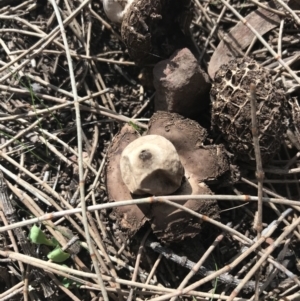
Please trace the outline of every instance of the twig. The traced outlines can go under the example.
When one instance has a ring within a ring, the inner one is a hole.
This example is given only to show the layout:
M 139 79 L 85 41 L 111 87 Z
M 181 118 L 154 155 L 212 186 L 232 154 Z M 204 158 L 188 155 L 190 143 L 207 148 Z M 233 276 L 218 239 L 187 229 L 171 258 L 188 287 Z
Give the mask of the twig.
M 274 241 L 274 243 L 269 246 L 265 252 L 250 271 L 247 274 L 244 278 L 242 282 L 233 291 L 228 299 L 228 301 L 232 301 L 239 293 L 240 291 L 247 282 L 253 275 L 261 265 L 267 258 L 280 244 L 282 240 L 286 237 L 299 225 L 300 221 L 300 217 L 294 221 L 290 226 L 286 228 L 282 234 Z
M 258 37 L 254 36 L 251 42 L 244 55 L 244 58 L 248 57 L 250 52 L 254 46 L 255 42 L 256 44 L 257 38 Z
M 34 216 L 38 216 L 44 214 L 44 213 L 39 207 L 36 202 L 32 199 L 25 193 L 21 191 L 15 187 L 7 181 L 6 181 L 8 186 L 13 192 L 27 208 L 31 211 Z M 55 231 L 55 224 L 50 221 L 48 221 L 45 226 L 51 235 L 59 242 L 62 247 L 63 250 L 64 246 L 65 248 L 66 242 L 65 238 L 60 231 Z M 51 274 L 49 274 L 49 275 L 54 283 L 56 284 L 58 288 L 65 292 L 72 300 L 78 300 L 76 296 L 74 294 L 70 292 L 70 290 L 63 286 L 61 284 L 55 276 Z M 87 271 L 88 271 L 88 268 L 79 260 L 77 256 L 73 255 L 72 257 L 77 266 L 78 266 Z
M 257 107 L 256 94 L 256 85 L 252 83 L 250 85 L 250 97 L 251 111 L 252 129 L 252 133 L 254 148 L 256 163 L 256 177 L 258 181 L 258 193 L 257 214 L 254 220 L 254 227 L 257 232 L 257 239 L 261 238 L 262 227 L 263 229 L 262 223 L 263 205 L 262 201 L 263 193 L 263 187 L 264 173 L 262 167 L 262 162 L 259 141 L 259 128 L 256 116 Z M 255 299 L 258 301 L 259 291 L 259 280 L 261 272 L 261 266 L 256 273 L 255 297 Z
M 196 270 L 198 274 L 203 275 L 201 276 L 207 277 L 215 273 L 215 272 L 207 270 L 205 267 L 196 265 L 192 262 L 188 260 L 184 257 L 184 258 L 176 255 L 170 250 L 163 247 L 158 243 L 154 243 L 149 241 L 147 244 L 149 246 L 159 253 L 181 265 L 194 271 Z M 264 237 L 260 238 L 260 242 L 256 239 L 251 243 L 255 243 L 251 247 L 252 250 L 255 250 L 260 245 L 262 241 L 265 241 L 266 237 L 270 237 L 276 229 L 278 225 L 286 216 L 292 212 L 292 210 L 288 209 L 276 220 L 272 223 L 263 231 Z M 244 279 L 242 280 L 237 279 L 232 276 L 227 274 L 222 276 L 222 274 L 217 278 L 228 286 L 234 286 L 243 283 Z M 250 254 L 251 250 L 246 246 L 243 250 L 244 255 L 238 257 L 229 265 L 226 266 L 231 269 L 239 262 Z M 254 291 L 255 285 L 256 284 L 252 281 L 246 283 L 246 287 L 243 288 L 248 292 Z M 182 288 L 178 288 L 179 291 L 182 291 Z M 258 286 L 262 286 L 261 282 Z M 224 270 L 227 268 L 225 267 L 222 269 Z M 163 300 L 162 298 L 157 300 Z M 247 252 L 246 255 L 244 252 Z
M 14 73 L 15 72 L 19 70 L 27 64 L 29 63 L 31 58 L 41 51 L 49 44 L 54 40 L 59 33 L 59 26 L 57 26 L 46 36 L 42 39 L 41 39 L 33 45 L 25 52 L 23 53 L 15 59 L 6 64 L 3 68 L 0 68 L 0 73 L 6 70 L 15 63 L 19 61 L 28 54 L 28 58 L 25 59 L 22 63 L 18 65 L 18 67 L 14 69 Z M 89 2 L 89 0 L 86 0 L 80 4 L 76 9 L 63 23 L 66 25 L 70 23 L 72 19 L 76 17 L 81 11 Z M 9 73 L 5 75 L 0 79 L 0 82 L 2 82 L 6 79 L 12 76 L 12 75 L 13 74 Z M 16 18 L 18 16 L 9 16 L 10 19 L 12 18 Z M 0 14 L 0 18 L 6 17 L 7 18 L 8 16 L 1 16 Z M 41 47 L 39 49 L 35 50 L 37 47 Z M 45 42 L 44 44 L 42 43 Z
M 78 148 L 78 161 L 79 181 L 82 215 L 82 219 L 84 227 L 86 240 L 88 245 L 90 255 L 96 272 L 98 277 L 98 283 L 101 288 L 102 294 L 105 301 L 109 301 L 108 297 L 100 271 L 99 267 L 98 262 L 94 253 L 94 249 L 92 244 L 86 212 L 85 191 L 84 182 L 82 154 L 82 133 L 80 112 L 75 79 L 72 60 L 70 54 L 68 43 L 63 22 L 62 21 L 59 10 L 55 1 L 51 0 L 52 5 L 54 9 L 61 33 L 66 51 L 66 55 L 68 63 L 69 70 L 71 81 L 72 90 L 74 97 L 74 104 L 76 115 L 77 134 Z
M 136 261 L 133 274 L 132 277 L 132 281 L 136 281 L 137 275 L 138 275 L 138 271 L 142 254 L 142 253 L 144 250 L 145 246 L 145 242 L 147 238 L 151 232 L 152 231 L 150 227 L 147 232 L 145 234 L 140 244 Z M 133 296 L 134 291 L 132 287 L 128 296 L 127 301 L 131 301 Z
M 271 273 L 264 283 L 260 289 L 259 294 L 260 294 L 270 285 L 272 281 L 278 273 L 278 269 L 277 269 L 273 267 L 273 269 Z M 290 242 L 290 238 L 286 240 L 283 248 L 276 260 L 280 262 L 282 261 L 284 257 L 287 250 L 286 250 Z M 251 298 L 250 301 L 254 299 L 255 298 Z M 259 298 L 259 295 L 258 296 Z
M 255 226 L 254 226 L 257 231 L 258 238 L 260 238 L 262 229 L 262 212 L 263 204 L 262 206 L 263 189 L 263 185 L 264 173 L 262 167 L 262 162 L 260 149 L 259 142 L 259 129 L 256 116 L 256 109 L 257 105 L 256 98 L 256 87 L 255 85 L 251 83 L 250 86 L 250 96 L 251 110 L 252 128 L 252 132 L 254 148 L 256 161 L 256 175 L 258 182 L 258 211 L 257 218 Z
M 254 251 L 258 250 L 262 243 L 266 241 L 267 237 L 270 237 L 275 230 L 280 221 L 282 221 L 283 217 L 280 217 L 277 222 L 267 231 L 267 233 L 254 243 L 251 241 L 252 244 L 247 251 L 242 254 L 230 264 L 225 266 L 217 271 L 211 273 L 206 276 L 202 279 L 196 282 L 181 290 L 177 290 L 176 292 L 172 293 L 156 298 L 152 299 L 154 301 L 160 301 L 169 300 L 170 297 L 179 296 L 186 294 L 190 291 L 216 278 L 221 276 L 221 275 L 230 271 L 244 260 L 248 256 Z M 239 292 L 250 279 L 259 266 L 257 263 L 254 267 L 256 268 L 254 271 L 253 267 L 247 275 L 250 277 L 244 277 L 239 284 L 236 289 L 234 289 L 230 297 L 232 297 L 231 301 L 238 295 L 234 292 Z M 261 258 L 265 260 L 271 261 L 276 267 L 281 266 L 280 269 L 285 270 L 287 269 L 281 265 L 274 260 L 272 260 L 268 257 L 271 253 L 268 248 L 265 252 L 258 251 L 258 253 L 261 257 L 259 261 L 260 265 L 262 263 Z M 276 240 L 276 247 L 278 246 L 279 242 L 297 226 L 297 223 L 293 223 L 290 227 L 286 228 L 286 229 L 280 237 L 279 236 L 280 240 Z M 300 286 L 300 282 L 296 275 L 295 275 L 290 272 L 285 272 L 288 276 Z M 296 220 L 300 222 L 300 217 Z
M 44 269 L 54 273 L 54 272 L 65 277 L 69 277 L 72 275 L 77 275 L 81 277 L 88 278 L 97 279 L 97 275 L 92 273 L 85 272 L 72 269 L 66 266 L 44 261 L 39 259 L 30 257 L 23 254 L 17 253 L 10 251 L 4 251 L 0 250 L 0 255 L 16 260 L 19 260 L 26 263 L 30 263 L 35 266 L 43 266 Z M 171 293 L 177 290 L 155 285 L 147 285 L 142 283 L 125 280 L 120 278 L 116 278 L 104 275 L 103 276 L 104 281 L 110 281 L 124 285 L 129 286 L 134 286 L 141 289 L 145 288 L 152 291 L 157 292 L 162 292 Z M 211 298 L 213 296 L 209 293 L 201 292 L 192 290 L 188 294 L 192 296 L 207 297 Z M 228 296 L 223 296 L 218 294 L 214 294 L 213 298 L 219 298 L 223 300 L 227 300 Z M 238 298 L 237 301 L 247 301 L 244 299 Z M 100 289 L 100 287 L 96 285 L 92 286 Z
M 158 257 L 153 265 L 153 266 L 146 280 L 145 284 L 147 284 L 151 282 L 151 281 L 153 282 L 155 281 L 151 280 L 154 275 L 155 271 L 156 273 L 157 268 L 161 261 L 163 257 L 162 253 L 161 255 L 160 253 Z
M 201 272 L 198 270 L 200 270 L 204 263 L 208 258 L 211 253 L 215 248 L 223 239 L 225 235 L 224 231 L 223 233 L 218 236 L 213 243 L 207 250 L 200 259 L 197 263 L 195 263 L 188 274 L 181 283 L 177 289 L 183 289 L 194 275 Z M 177 297 L 173 297 L 170 301 L 176 301 L 177 299 Z M 227 280 L 229 279 L 228 275 L 225 275 Z M 230 284 L 226 282 L 226 283 L 229 287 Z M 221 279 L 221 277 L 217 279 Z
M 253 3 L 259 7 L 260 7 L 266 10 L 274 13 L 280 16 L 285 17 L 286 17 L 286 13 L 272 8 L 258 1 L 254 0 L 249 0 Z
M 278 0 L 274 0 L 277 2 L 292 16 L 297 24 L 300 25 L 300 19 L 294 11 L 294 10 L 289 7 L 284 1 Z
M 281 58 L 282 56 L 282 37 L 284 25 L 285 20 L 284 19 L 280 21 L 280 25 L 278 39 L 278 54 Z
M 55 101 L 63 102 L 62 104 L 58 105 L 48 108 L 39 110 L 35 110 L 34 112 L 30 111 L 26 113 L 15 115 L 8 115 L 4 117 L 0 117 L 0 121 L 4 121 L 17 119 L 21 117 L 25 117 L 36 116 L 42 114 L 47 114 L 53 111 L 75 105 L 73 102 L 64 100 L 58 99 L 54 97 L 50 97 L 47 95 L 36 93 L 38 94 L 34 94 L 43 100 L 43 98 Z M 95 113 L 110 117 L 116 120 L 123 122 L 131 122 L 137 125 L 142 128 L 147 129 L 147 125 L 144 124 L 132 118 L 127 117 L 117 113 L 95 103 L 91 105 L 96 109 Z M 30 94 L 30 91 L 19 89 L 8 87 L 9 86 L 0 85 L 0 90 L 2 90 L 19 93 Z M 109 92 L 110 89 L 105 89 L 86 97 L 78 99 L 78 102 L 85 102 L 93 97 L 96 97 L 102 94 Z M 72 96 L 72 93 L 67 93 L 67 96 Z M 85 109 L 81 104 L 80 109 Z
M 209 270 L 205 267 L 201 265 L 200 267 L 195 263 L 189 260 L 184 256 L 179 256 L 169 249 L 164 247 L 158 242 L 154 242 L 147 240 L 145 244 L 156 252 L 163 255 L 166 258 L 173 261 L 178 264 L 192 271 L 196 269 L 196 274 L 200 275 L 205 277 L 215 272 Z M 217 279 L 228 286 L 232 286 L 235 287 L 243 280 L 235 278 L 229 274 L 221 274 Z M 243 289 L 248 292 L 254 291 L 255 285 L 255 281 L 249 281 Z M 182 289 L 181 285 L 178 290 Z M 172 298 L 171 300 L 176 300 Z
M 263 192 L 267 194 L 276 198 L 281 196 L 268 189 L 264 188 L 263 187 Z M 274 211 L 279 217 L 282 214 L 277 207 L 276 207 L 274 203 L 269 202 L 270 207 L 274 210 Z M 257 188 L 257 185 L 246 179 L 242 177 L 242 181 L 256 188 Z M 297 238 L 300 239 L 300 235 L 298 231 L 295 230 L 294 233 Z M 289 226 L 291 224 L 285 219 L 282 221 L 287 225 Z
M 88 61 L 92 60 L 104 63 L 111 64 L 122 65 L 129 66 L 133 66 L 137 65 L 134 62 L 128 61 L 119 60 L 102 58 L 100 57 L 106 55 L 120 54 L 124 53 L 120 51 L 112 51 L 103 54 L 99 54 L 96 56 L 90 55 L 86 55 L 75 53 L 71 53 L 70 55 L 75 58 L 78 58 L 83 59 Z M 45 49 L 44 51 L 43 49 L 43 54 L 52 54 L 61 55 L 65 56 L 65 51 L 54 50 L 50 49 L 49 50 Z M 19 54 L 25 52 L 22 50 L 18 50 L 14 51 L 11 51 L 11 54 Z M 0 31 L 1 33 L 1 28 Z
M 12 287 L 1 294 L 0 295 L 0 300 L 6 300 L 3 298 L 9 296 L 10 294 L 14 294 L 15 292 L 20 293 L 23 288 L 23 281 L 20 282 Z
M 226 11 L 226 7 L 224 6 L 218 17 L 218 18 L 213 27 L 209 35 L 206 39 L 205 43 L 199 58 L 198 60 L 201 64 L 201 62 L 206 51 L 210 40 L 214 34 L 219 25 L 220 22 L 222 18 Z
M 253 242 L 251 240 L 239 232 L 229 227 L 206 216 L 189 209 L 174 202 L 175 201 L 179 201 L 188 200 L 192 198 L 196 200 L 215 200 L 238 201 L 257 201 L 258 197 L 243 195 L 238 196 L 234 195 L 183 195 L 179 196 L 169 195 L 171 196 L 150 197 L 144 198 L 110 203 L 100 204 L 86 207 L 88 211 L 102 210 L 119 206 L 136 205 L 149 203 L 150 204 L 157 202 L 165 203 L 171 206 L 173 206 L 185 211 L 199 218 L 211 223 L 240 238 L 244 241 L 249 243 Z M 29 225 L 43 221 L 50 220 L 64 216 L 81 213 L 83 209 L 79 208 L 64 210 L 60 208 L 58 212 L 49 213 L 39 217 L 30 219 L 5 227 L 0 227 L 0 233 L 18 227 Z M 272 202 L 275 203 L 293 206 L 299 205 L 299 201 L 295 201 L 277 198 L 269 198 L 265 197 L 261 200 L 268 203 Z M 0 170 L 5 171 L 5 173 L 14 179 L 17 180 L 7 169 L 0 165 Z
M 168 196 L 167 198 L 163 197 L 151 197 L 134 200 L 130 200 L 87 207 L 87 211 L 99 210 L 103 209 L 129 205 L 138 204 L 160 202 L 173 206 L 181 210 L 185 211 L 194 216 L 200 219 L 210 223 L 226 231 L 237 238 L 239 238 L 242 243 L 247 244 L 251 246 L 247 252 L 245 252 L 243 256 L 247 256 L 261 244 L 265 240 L 267 236 L 261 237 L 259 241 L 253 244 L 253 241 L 244 235 L 237 231 L 219 222 L 212 219 L 207 216 L 203 215 L 174 202 L 167 199 L 183 200 L 187 200 L 191 198 L 189 194 L 188 196 Z M 64 216 L 76 213 L 81 212 L 81 208 L 77 208 L 75 209 L 67 210 L 46 214 L 37 218 L 16 223 L 7 227 L 0 227 L 0 232 L 30 224 L 40 222 L 46 220 L 52 219 L 56 217 Z M 275 261 L 271 258 L 268 258 L 269 263 L 270 262 L 278 268 L 295 282 L 300 284 L 299 280 L 297 279 L 295 275 L 280 264 Z M 231 265 L 230 267 L 226 267 L 214 273 L 204 280 L 202 280 L 206 282 L 210 280 L 210 278 L 213 279 L 223 273 L 228 272 L 232 267 Z M 192 195 L 193 199 L 205 199 L 209 195 L 200 195 L 202 196 Z M 0 169 L 9 174 L 10 173 L 0 165 Z M 225 198 L 228 196 L 219 196 L 219 199 Z M 250 198 L 257 200 L 257 197 L 249 197 Z M 263 252 L 259 251 L 258 254 L 264 254 Z M 239 260 L 243 260 L 243 257 L 240 257 Z M 238 200 L 240 197 L 235 196 Z M 277 221 L 281 221 L 280 217 Z M 171 298 L 177 294 L 170 296 Z M 210 196 L 213 197 L 216 199 L 216 196 Z M 80 229 L 79 232 L 83 232 Z M 190 286 L 188 290 L 191 290 Z M 233 198 L 234 196 L 230 196 Z M 271 233 L 270 231 L 267 233 Z

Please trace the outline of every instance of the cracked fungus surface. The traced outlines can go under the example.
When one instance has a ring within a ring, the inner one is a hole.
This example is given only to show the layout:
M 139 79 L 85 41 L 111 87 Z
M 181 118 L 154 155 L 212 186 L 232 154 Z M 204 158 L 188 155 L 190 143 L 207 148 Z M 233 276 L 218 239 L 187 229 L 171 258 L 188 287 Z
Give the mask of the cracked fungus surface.
M 251 161 L 255 160 L 252 132 L 251 107 L 249 96 L 251 82 L 256 85 L 256 94 L 257 104 L 256 113 L 259 131 L 259 141 L 261 150 L 262 160 L 265 162 L 271 159 L 278 151 L 282 142 L 285 133 L 287 129 L 288 107 L 288 103 L 281 85 L 279 82 L 274 82 L 270 73 L 267 69 L 259 66 L 255 61 L 251 60 L 236 59 L 226 64 L 222 65 L 216 74 L 211 92 L 212 108 L 212 127 L 218 132 L 222 134 L 222 138 L 226 141 L 226 145 L 240 160 L 247 161 Z

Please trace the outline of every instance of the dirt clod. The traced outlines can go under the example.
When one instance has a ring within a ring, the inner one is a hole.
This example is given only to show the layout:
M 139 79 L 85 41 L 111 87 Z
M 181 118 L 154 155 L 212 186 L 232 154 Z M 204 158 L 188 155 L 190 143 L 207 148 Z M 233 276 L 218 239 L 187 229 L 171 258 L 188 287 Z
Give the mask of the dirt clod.
M 194 56 L 189 49 L 185 48 L 175 52 L 169 59 L 161 61 L 155 66 L 153 71 L 154 77 L 154 86 L 156 90 L 155 99 L 155 111 L 167 111 L 177 113 L 189 118 L 195 117 L 208 106 L 209 100 L 209 91 L 211 86 L 208 75 L 201 69 L 196 58 Z

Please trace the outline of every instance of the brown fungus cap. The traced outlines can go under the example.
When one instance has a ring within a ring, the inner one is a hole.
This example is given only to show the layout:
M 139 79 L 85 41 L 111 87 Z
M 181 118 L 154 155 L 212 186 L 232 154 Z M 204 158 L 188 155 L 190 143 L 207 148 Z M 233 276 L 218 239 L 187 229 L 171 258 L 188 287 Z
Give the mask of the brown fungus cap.
M 175 191 L 174 195 L 213 194 L 205 183 L 214 180 L 229 170 L 229 165 L 223 147 L 214 145 L 208 146 L 203 145 L 207 135 L 205 130 L 199 124 L 192 120 L 183 117 L 175 113 L 161 112 L 156 112 L 150 120 L 149 128 L 145 135 L 159 135 L 167 139 L 174 145 L 184 169 L 185 173 L 182 183 L 179 189 Z M 203 225 L 201 220 L 184 211 L 178 209 L 163 203 L 155 203 L 141 206 L 131 205 L 123 207 L 119 207 L 114 210 L 120 222 L 121 226 L 130 238 L 147 221 L 151 221 L 151 227 L 158 238 L 164 241 L 169 242 L 179 241 L 189 237 L 193 237 L 199 233 Z M 114 140 L 109 152 L 109 160 L 106 172 L 107 182 L 107 189 L 110 200 L 118 201 L 132 199 L 133 197 L 121 178 L 120 161 L 121 155 L 124 149 L 129 143 L 138 138 L 138 136 L 130 126 L 126 125 L 117 136 Z M 216 201 L 202 200 L 201 201 L 190 199 L 190 200 L 176 202 L 189 209 L 215 219 L 219 219 L 219 209 Z

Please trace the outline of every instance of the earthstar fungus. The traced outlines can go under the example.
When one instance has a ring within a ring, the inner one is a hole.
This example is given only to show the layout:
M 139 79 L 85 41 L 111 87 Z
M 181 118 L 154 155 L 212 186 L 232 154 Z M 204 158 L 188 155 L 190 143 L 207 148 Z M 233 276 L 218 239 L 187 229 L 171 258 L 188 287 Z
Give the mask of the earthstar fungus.
M 255 84 L 256 88 L 257 110 L 256 110 L 259 132 L 259 138 L 262 160 L 265 162 L 271 160 L 278 151 L 284 138 L 287 128 L 289 115 L 288 104 L 283 88 L 280 82 L 275 82 L 272 78 L 270 71 L 260 66 L 256 61 L 248 59 L 236 59 L 231 61 L 227 64 L 223 64 L 216 73 L 211 91 L 212 109 L 212 124 L 214 129 L 221 134 L 229 150 L 239 159 L 243 161 L 254 162 L 255 158 L 252 133 L 251 108 L 249 94 L 249 88 L 251 83 Z
M 161 136 L 170 142 L 176 150 L 180 161 L 184 169 L 184 175 L 182 179 L 180 187 L 173 193 L 176 195 L 213 194 L 207 184 L 228 172 L 230 168 L 223 146 L 211 145 L 205 146 L 204 143 L 207 135 L 206 130 L 193 120 L 183 117 L 175 113 L 163 112 L 160 111 L 154 114 L 150 120 L 149 127 L 143 138 L 148 136 L 157 135 Z M 153 203 L 155 204 L 132 205 L 116 207 L 114 211 L 122 229 L 128 237 L 132 237 L 147 221 L 151 224 L 154 234 L 163 241 L 169 242 L 180 241 L 188 237 L 194 237 L 203 229 L 202 221 L 186 212 L 162 203 Z M 108 159 L 108 164 L 106 170 L 106 180 L 108 196 L 110 201 L 117 201 L 129 200 L 140 197 L 140 195 L 132 194 L 124 182 L 122 177 L 121 166 L 122 155 L 127 146 L 140 139 L 138 133 L 129 125 L 125 125 L 115 137 L 109 150 Z M 185 207 L 215 219 L 219 219 L 219 209 L 216 201 L 206 200 L 198 201 L 191 198 L 190 200 L 177 202 Z
M 132 59 L 138 64 L 151 63 L 157 62 L 163 58 L 167 58 L 177 49 L 185 47 L 194 48 L 189 29 L 192 19 L 191 0 L 182 0 L 178 1 L 170 0 L 132 0 L 126 7 L 126 11 L 124 11 L 121 27 L 121 36 L 123 41 L 128 48 L 128 52 Z

